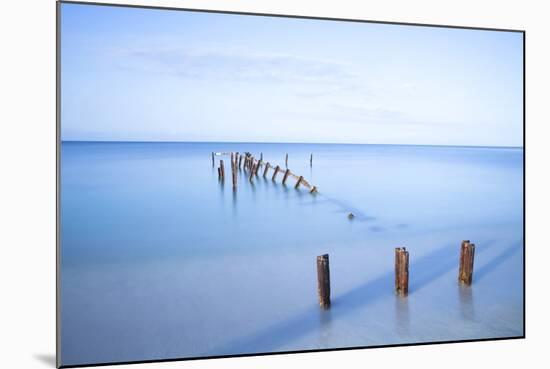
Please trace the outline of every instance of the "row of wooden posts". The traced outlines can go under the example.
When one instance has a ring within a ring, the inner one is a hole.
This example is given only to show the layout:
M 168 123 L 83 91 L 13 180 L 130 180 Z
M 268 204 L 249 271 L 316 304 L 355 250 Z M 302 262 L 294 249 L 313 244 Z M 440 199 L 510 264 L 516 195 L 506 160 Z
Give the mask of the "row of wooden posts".
M 409 283 L 409 252 L 403 247 L 399 247 L 395 249 L 395 293 L 401 296 L 407 296 Z M 326 309 L 330 308 L 330 281 L 329 258 L 328 254 L 317 256 L 317 268 L 318 290 L 319 304 L 321 308 Z M 474 261 L 475 245 L 468 240 L 465 240 L 461 242 L 458 279 L 459 283 L 470 286 L 472 282 Z
M 255 159 L 251 153 L 247 152 L 243 154 L 231 152 L 229 153 L 221 153 L 221 155 L 230 155 L 231 164 L 232 180 L 233 189 L 237 189 L 237 171 L 242 168 L 249 173 L 249 181 L 252 182 L 254 177 L 259 176 L 259 171 L 263 166 L 264 168 L 262 176 L 265 178 L 268 174 L 269 170 L 273 168 L 273 173 L 271 179 L 275 182 L 278 173 L 283 171 L 279 165 L 273 167 L 270 162 L 264 163 L 263 160 L 263 153 L 260 154 L 260 159 Z M 311 184 L 302 176 L 297 175 L 291 172 L 288 168 L 288 154 L 285 155 L 285 168 L 282 183 L 286 184 L 288 178 L 291 177 L 296 178 L 296 182 L 294 186 L 297 190 L 301 186 L 308 188 L 310 193 L 317 193 L 317 187 Z M 220 163 L 218 169 L 218 177 L 221 181 L 225 181 L 225 174 L 224 161 L 220 159 Z M 212 151 L 212 166 L 215 166 L 215 153 Z M 313 157 L 313 153 L 310 156 L 310 166 L 312 165 Z

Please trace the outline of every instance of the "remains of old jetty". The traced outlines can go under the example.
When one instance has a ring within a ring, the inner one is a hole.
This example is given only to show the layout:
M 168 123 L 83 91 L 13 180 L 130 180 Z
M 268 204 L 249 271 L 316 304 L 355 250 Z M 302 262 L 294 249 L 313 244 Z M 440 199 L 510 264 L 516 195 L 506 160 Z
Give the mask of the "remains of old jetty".
M 214 155 L 225 155 L 230 156 L 233 182 L 233 188 L 237 188 L 237 178 L 236 171 L 240 169 L 244 158 L 244 170 L 248 172 L 248 179 L 251 183 L 256 175 L 257 177 L 263 166 L 263 173 L 262 175 L 265 179 L 271 168 L 273 171 L 272 180 L 276 181 L 277 174 L 281 171 L 281 167 L 277 164 L 274 168 L 270 162 L 263 162 L 263 153 L 260 154 L 260 159 L 255 159 L 253 155 L 249 152 L 242 154 L 235 152 L 212 152 L 212 162 L 214 166 Z M 294 186 L 297 190 L 301 186 L 307 188 L 311 194 L 318 192 L 317 187 L 309 183 L 303 176 L 293 173 L 288 167 L 288 153 L 285 154 L 285 170 L 281 184 L 286 185 L 287 179 L 292 178 L 296 180 Z M 220 160 L 220 166 L 218 169 L 219 178 L 223 181 L 225 177 L 225 173 L 224 169 L 223 160 Z M 310 156 L 310 165 L 312 165 L 312 161 L 313 153 Z
M 258 176 L 259 170 L 263 167 L 262 177 L 266 179 L 269 169 L 273 169 L 272 181 L 276 181 L 278 173 L 282 172 L 280 164 L 274 166 L 269 162 L 263 163 L 263 152 L 258 161 L 249 151 L 243 154 L 231 152 L 217 153 L 211 152 L 212 165 L 215 166 L 215 156 L 222 155 L 230 156 L 231 164 L 233 189 L 237 189 L 237 173 L 242 167 L 247 173 L 249 181 L 253 182 L 254 178 Z M 329 254 L 324 254 L 316 257 L 317 271 L 317 288 L 319 304 L 322 309 L 329 309 L 331 305 L 330 294 L 330 283 Z M 395 293 L 401 297 L 406 297 L 409 292 L 409 251 L 404 247 L 396 247 L 395 252 Z M 459 283 L 468 286 L 472 285 L 474 263 L 475 245 L 468 240 L 463 240 L 460 247 L 458 278 Z M 281 182 L 284 186 L 289 178 L 297 179 L 294 185 L 296 190 L 302 186 L 308 188 L 310 193 L 317 193 L 317 188 L 306 180 L 303 176 L 292 173 L 288 166 L 288 154 L 286 154 L 284 175 Z M 220 160 L 217 169 L 219 178 L 223 185 L 225 175 L 224 161 Z M 349 213 L 347 218 L 351 219 L 355 217 L 353 213 Z M 309 162 L 312 166 L 313 155 L 311 153 Z

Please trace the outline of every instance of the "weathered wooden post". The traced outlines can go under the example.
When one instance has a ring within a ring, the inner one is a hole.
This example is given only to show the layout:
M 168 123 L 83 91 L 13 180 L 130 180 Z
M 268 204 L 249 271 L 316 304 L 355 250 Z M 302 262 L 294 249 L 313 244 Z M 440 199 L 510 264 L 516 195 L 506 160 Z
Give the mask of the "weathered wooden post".
M 285 167 L 289 168 L 288 167 L 288 153 L 286 153 L 285 162 Z
M 263 161 L 263 152 L 261 152 L 260 157 L 260 161 Z
M 218 175 L 218 179 L 221 180 L 221 169 L 219 166 L 217 169 Z
M 461 248 L 459 266 L 459 271 L 458 280 L 459 282 L 467 285 L 471 285 L 472 281 L 473 273 L 474 259 L 475 249 L 475 245 L 468 240 L 464 240 L 461 244 Z
M 311 191 L 310 189 L 310 193 L 316 193 L 317 191 L 317 190 L 316 186 L 312 186 Z
M 317 270 L 318 288 L 319 304 L 321 308 L 326 309 L 330 308 L 330 281 L 329 258 L 329 254 L 325 254 L 317 257 Z
M 242 158 L 242 154 L 241 156 L 240 154 L 238 164 L 238 168 L 241 169 Z
M 406 296 L 408 293 L 409 271 L 409 254 L 405 247 L 399 248 L 395 248 L 395 289 L 396 293 L 402 296 Z
M 287 168 L 283 177 L 282 183 L 285 184 L 290 172 L 289 168 L 288 170 Z
M 255 175 L 258 175 L 258 172 L 262 164 L 262 159 L 260 159 L 257 164 L 256 168 L 255 169 Z
M 251 168 L 249 176 L 249 181 L 252 182 L 253 176 L 255 172 L 255 169 L 256 165 L 254 164 L 250 164 L 252 165 Z
M 312 162 L 313 156 L 311 152 L 310 157 L 310 168 L 312 166 Z
M 232 165 L 232 179 L 233 189 L 236 190 L 237 186 L 237 170 L 236 161 L 234 165 Z
M 249 157 L 248 168 L 249 170 L 253 171 L 254 167 L 254 157 L 252 156 Z
M 263 173 L 263 177 L 265 178 L 270 166 L 270 164 L 268 161 L 265 166 L 265 169 Z
M 301 182 L 302 182 L 303 178 L 303 176 L 300 176 L 298 180 L 295 185 L 295 189 L 298 189 Z
M 274 173 L 272 177 L 272 180 L 275 181 L 277 174 L 280 170 L 280 168 L 278 164 L 275 168 Z
M 223 160 L 220 160 L 220 164 L 221 178 L 224 179 L 225 175 L 224 167 L 224 163 Z
M 215 163 L 214 152 L 211 153 L 212 163 L 212 167 L 216 166 L 215 165 Z

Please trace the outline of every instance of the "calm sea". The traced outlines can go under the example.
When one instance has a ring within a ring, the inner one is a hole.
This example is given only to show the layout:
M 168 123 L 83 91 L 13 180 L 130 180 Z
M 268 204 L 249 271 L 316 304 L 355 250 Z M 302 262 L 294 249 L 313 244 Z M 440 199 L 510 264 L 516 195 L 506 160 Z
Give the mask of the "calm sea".
M 523 334 L 523 149 L 493 148 L 366 145 L 201 143 L 107 143 L 63 142 L 61 150 L 61 359 L 63 365 L 205 356 L 516 336 Z M 223 158 L 227 175 L 225 183 L 220 183 L 210 158 L 212 152 L 248 151 L 270 163 L 283 166 L 286 152 L 289 156 L 288 168 L 318 187 L 319 193 L 313 196 L 305 189 L 294 190 L 294 178 L 282 186 L 280 174 L 276 181 L 260 176 L 250 183 L 241 171 L 236 192 L 231 187 L 229 156 L 216 156 L 216 165 Z M 407 299 L 393 295 L 393 259 L 396 246 L 406 246 L 410 253 L 410 290 Z M 320 311 L 316 293 L 316 255 L 330 254 L 332 309 Z M 474 283 L 470 288 L 457 286 L 458 251 L 462 239 L 469 239 L 476 244 Z M 308 160 L 313 152 L 313 166 Z

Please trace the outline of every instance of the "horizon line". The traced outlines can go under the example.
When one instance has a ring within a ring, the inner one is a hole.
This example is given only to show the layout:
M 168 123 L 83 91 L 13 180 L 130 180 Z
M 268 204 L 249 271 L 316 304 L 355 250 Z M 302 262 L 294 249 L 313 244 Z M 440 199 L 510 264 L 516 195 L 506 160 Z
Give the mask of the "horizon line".
M 316 145 L 367 145 L 376 146 L 374 145 L 383 146 L 418 146 L 441 147 L 453 147 L 476 148 L 514 149 L 524 149 L 524 146 L 507 146 L 497 145 L 493 146 L 489 145 L 477 145 L 455 144 L 451 144 L 447 145 L 443 144 L 410 144 L 388 143 L 349 143 L 327 142 L 267 142 L 245 141 L 183 141 L 161 140 L 154 141 L 142 140 L 68 140 L 60 139 L 61 143 L 65 142 L 70 143 L 70 142 L 77 143 L 163 143 L 208 144 L 290 144 L 305 145 L 303 144 Z

